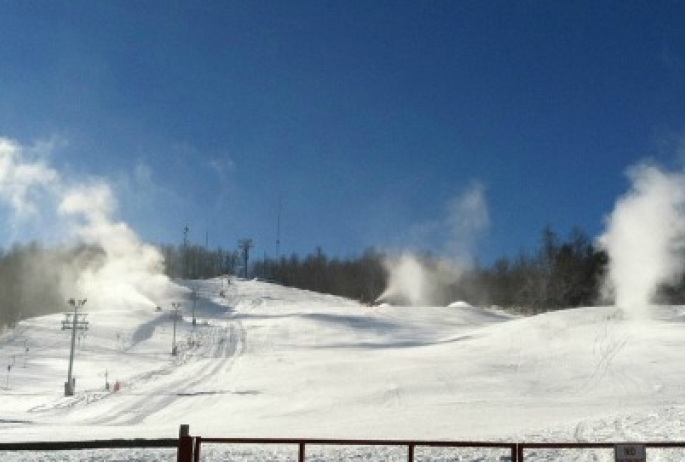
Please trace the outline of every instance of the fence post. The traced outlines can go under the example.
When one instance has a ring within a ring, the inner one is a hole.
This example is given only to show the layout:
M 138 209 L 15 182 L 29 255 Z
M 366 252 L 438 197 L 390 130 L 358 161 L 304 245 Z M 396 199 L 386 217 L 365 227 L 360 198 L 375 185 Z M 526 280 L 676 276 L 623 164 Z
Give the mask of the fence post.
M 179 439 L 177 455 L 177 462 L 193 462 L 193 439 L 190 435 L 189 430 L 189 424 L 181 424 L 179 431 Z
M 298 459 L 299 462 L 304 462 L 305 460 L 305 444 L 304 442 L 300 442 L 299 444 Z
M 408 446 L 408 462 L 414 462 L 414 455 L 415 447 L 414 443 L 409 443 Z
M 524 448 L 522 444 L 518 443 L 517 442 L 516 447 L 517 456 L 514 460 L 516 461 L 514 462 L 523 462 L 524 458 L 523 459 L 523 454 Z
M 199 436 L 195 437 L 194 436 L 193 455 L 193 462 L 200 462 L 200 455 L 201 439 L 203 439 Z

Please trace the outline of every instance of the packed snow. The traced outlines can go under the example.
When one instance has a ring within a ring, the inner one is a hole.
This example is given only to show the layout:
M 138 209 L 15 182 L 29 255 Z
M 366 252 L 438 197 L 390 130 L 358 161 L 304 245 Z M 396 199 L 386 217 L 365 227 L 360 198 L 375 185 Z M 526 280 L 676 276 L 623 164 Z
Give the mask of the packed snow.
M 580 442 L 625 441 L 677 441 L 685 439 L 685 362 L 685 308 L 678 306 L 653 307 L 653 320 L 630 320 L 616 307 L 589 307 L 522 317 L 461 302 L 445 307 L 366 306 L 350 300 L 252 280 L 218 278 L 184 283 L 200 295 L 194 308 L 192 299 L 158 300 L 159 308 L 109 309 L 105 306 L 85 306 L 90 329 L 77 343 L 74 364 L 76 395 L 64 397 L 71 331 L 62 329 L 63 313 L 25 320 L 0 336 L 0 442 L 129 438 L 174 438 L 181 424 L 190 424 L 191 434 L 207 437 L 270 437 Z M 183 318 L 176 325 L 177 356 L 171 356 L 174 328 L 171 303 L 181 302 Z

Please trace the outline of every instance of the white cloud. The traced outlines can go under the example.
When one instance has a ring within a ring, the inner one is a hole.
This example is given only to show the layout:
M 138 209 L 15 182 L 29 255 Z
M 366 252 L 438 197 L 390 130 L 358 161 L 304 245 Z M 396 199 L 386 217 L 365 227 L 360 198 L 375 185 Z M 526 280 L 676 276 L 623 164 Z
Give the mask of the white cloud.
M 228 180 L 229 175 L 233 173 L 236 167 L 234 161 L 227 157 L 216 157 L 208 160 L 207 164 L 219 177 L 223 181 Z
M 50 193 L 50 191 L 58 187 L 59 179 L 57 172 L 48 166 L 45 161 L 14 141 L 6 138 L 0 138 L 0 198 L 11 206 L 15 219 L 26 219 L 39 213 L 40 205 Z M 45 146 L 41 145 L 35 152 L 45 151 Z
M 147 164 L 139 160 L 136 165 L 134 171 L 133 177 L 136 185 L 144 187 L 149 186 L 153 184 L 153 176 L 151 167 Z

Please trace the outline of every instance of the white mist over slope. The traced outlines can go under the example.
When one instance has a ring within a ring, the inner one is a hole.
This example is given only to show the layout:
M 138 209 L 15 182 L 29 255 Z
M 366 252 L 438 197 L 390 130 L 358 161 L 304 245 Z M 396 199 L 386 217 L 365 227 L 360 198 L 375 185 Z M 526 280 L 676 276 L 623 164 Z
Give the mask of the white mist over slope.
M 683 273 L 683 253 L 685 249 L 685 174 L 681 172 L 666 172 L 653 165 L 638 165 L 627 171 L 632 184 L 630 190 L 618 200 L 613 211 L 606 221 L 606 230 L 598 241 L 609 254 L 608 289 L 614 292 L 616 305 L 626 310 L 629 315 L 640 318 L 650 317 L 649 307 L 659 285 L 676 279 Z
M 405 250 L 398 255 L 391 256 L 384 262 L 388 278 L 387 287 L 377 300 L 404 303 L 414 306 L 444 304 L 448 286 L 457 283 L 466 269 L 472 265 L 472 254 L 478 240 L 489 226 L 489 216 L 484 185 L 474 181 L 463 193 L 449 202 L 445 218 L 441 221 L 426 226 L 442 244 L 441 253 L 442 257 L 436 260 L 423 258 L 415 252 Z
M 48 156 L 52 148 L 49 143 L 34 147 L 27 147 L 7 138 L 0 138 L 0 201 L 4 203 L 12 217 L 10 221 L 17 234 L 33 226 L 45 226 L 48 220 L 53 233 L 47 236 L 53 242 L 68 246 L 83 245 L 91 246 L 103 252 L 98 258 L 86 262 L 72 261 L 52 261 L 53 265 L 62 265 L 65 273 L 74 274 L 74 280 L 63 280 L 62 298 L 89 298 L 88 308 L 138 306 L 142 303 L 152 306 L 156 305 L 155 299 L 180 290 L 163 275 L 163 260 L 161 254 L 152 246 L 142 243 L 128 226 L 115 218 L 117 204 L 110 186 L 104 178 L 70 179 L 48 164 Z

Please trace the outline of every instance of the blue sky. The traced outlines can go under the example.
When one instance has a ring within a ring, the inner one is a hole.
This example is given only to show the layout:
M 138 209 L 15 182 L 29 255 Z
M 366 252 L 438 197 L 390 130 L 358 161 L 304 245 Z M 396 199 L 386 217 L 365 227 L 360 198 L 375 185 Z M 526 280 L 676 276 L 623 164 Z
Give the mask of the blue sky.
M 281 205 L 281 253 L 306 253 L 320 245 L 328 254 L 348 256 L 372 247 L 441 251 L 452 238 L 448 224 L 451 204 L 476 184 L 483 190 L 490 225 L 480 228 L 473 254 L 486 261 L 538 245 L 541 230 L 548 224 L 564 236 L 576 225 L 595 237 L 618 196 L 629 188 L 624 170 L 645 158 L 671 169 L 682 169 L 685 150 L 685 4 L 679 2 L 416 1 L 67 1 L 61 2 L 0 0 L 0 135 L 28 145 L 40 141 L 53 141 L 52 164 L 66 175 L 107 177 L 119 196 L 119 214 L 148 242 L 180 243 L 186 224 L 192 242 L 234 248 L 240 238 L 252 237 L 257 255 L 275 255 L 279 201 Z

